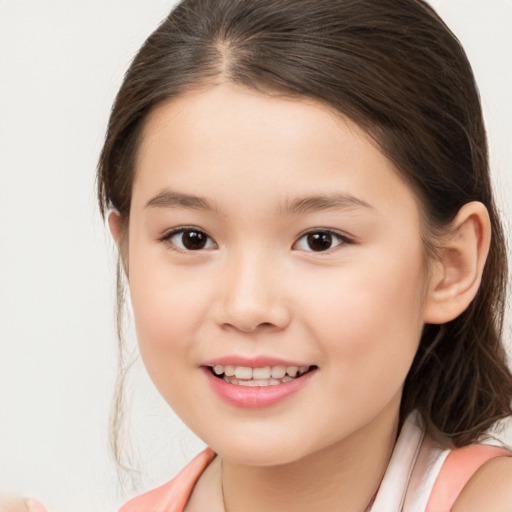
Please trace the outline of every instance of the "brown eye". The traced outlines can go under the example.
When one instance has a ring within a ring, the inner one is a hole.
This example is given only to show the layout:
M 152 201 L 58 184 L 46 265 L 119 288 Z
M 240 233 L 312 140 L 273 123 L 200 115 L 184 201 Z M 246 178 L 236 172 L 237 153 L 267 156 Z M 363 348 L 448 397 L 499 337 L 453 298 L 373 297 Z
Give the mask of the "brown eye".
M 201 230 L 189 228 L 191 229 L 182 229 L 175 231 L 166 237 L 166 240 L 179 249 L 185 251 L 195 251 L 216 248 L 215 244 L 211 238 Z
M 332 235 L 329 233 L 315 233 L 307 235 L 307 243 L 309 248 L 314 251 L 324 251 L 330 249 L 332 244 Z
M 294 248 L 305 251 L 312 252 L 325 252 L 347 242 L 347 240 L 341 235 L 331 231 L 312 231 L 305 234 L 297 241 Z

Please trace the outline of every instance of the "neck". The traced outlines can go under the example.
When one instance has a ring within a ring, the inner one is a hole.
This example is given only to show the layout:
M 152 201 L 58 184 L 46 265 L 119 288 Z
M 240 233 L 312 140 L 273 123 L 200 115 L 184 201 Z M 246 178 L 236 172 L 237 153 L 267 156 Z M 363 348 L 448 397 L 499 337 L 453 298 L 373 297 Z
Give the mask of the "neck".
M 240 511 L 249 512 L 280 512 L 284 510 L 326 512 L 340 511 L 349 512 L 364 512 L 378 488 L 387 466 L 396 440 L 397 426 L 397 416 L 388 414 L 373 421 L 348 438 L 326 448 L 315 452 L 301 459 L 288 464 L 268 467 L 243 466 L 222 459 L 222 484 L 226 512 Z

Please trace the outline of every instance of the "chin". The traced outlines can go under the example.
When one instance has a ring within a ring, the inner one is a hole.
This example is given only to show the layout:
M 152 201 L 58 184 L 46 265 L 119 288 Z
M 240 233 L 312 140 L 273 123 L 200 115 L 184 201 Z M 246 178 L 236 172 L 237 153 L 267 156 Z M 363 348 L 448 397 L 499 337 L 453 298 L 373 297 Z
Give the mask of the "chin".
M 295 463 L 315 450 L 314 449 L 308 450 L 307 446 L 294 436 L 272 435 L 267 435 L 263 437 L 252 435 L 244 435 L 239 437 L 233 436 L 220 440 L 210 440 L 209 446 L 221 457 L 235 464 L 249 466 L 260 467 L 277 466 Z

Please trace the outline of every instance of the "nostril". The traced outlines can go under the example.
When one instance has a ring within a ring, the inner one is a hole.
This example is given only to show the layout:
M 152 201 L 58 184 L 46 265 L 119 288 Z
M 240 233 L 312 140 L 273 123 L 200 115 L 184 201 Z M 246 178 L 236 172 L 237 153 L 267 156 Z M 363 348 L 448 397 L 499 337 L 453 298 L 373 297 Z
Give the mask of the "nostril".
M 224 328 L 237 330 L 246 333 L 252 333 L 260 331 L 265 331 L 282 328 L 277 324 L 270 322 L 254 322 L 239 320 L 240 321 L 226 322 L 223 324 Z

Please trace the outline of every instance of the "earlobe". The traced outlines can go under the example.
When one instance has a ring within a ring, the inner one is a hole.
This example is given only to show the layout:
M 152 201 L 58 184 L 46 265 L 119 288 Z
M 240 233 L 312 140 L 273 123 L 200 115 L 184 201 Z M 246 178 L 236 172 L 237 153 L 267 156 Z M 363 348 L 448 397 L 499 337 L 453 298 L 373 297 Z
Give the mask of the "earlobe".
M 481 202 L 470 202 L 461 208 L 451 225 L 448 233 L 442 237 L 442 243 L 437 260 L 432 263 L 432 268 L 424 314 L 424 323 L 441 324 L 451 321 L 461 314 L 469 305 L 478 291 L 490 244 L 491 232 L 490 219 L 486 208 Z
M 119 246 L 120 241 L 121 237 L 121 231 L 122 227 L 121 216 L 117 210 L 113 210 L 109 213 L 108 220 L 109 228 L 112 236 L 116 244 Z

